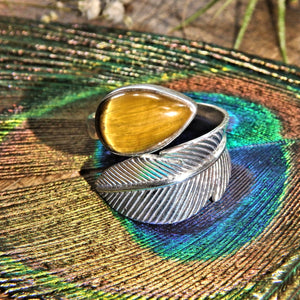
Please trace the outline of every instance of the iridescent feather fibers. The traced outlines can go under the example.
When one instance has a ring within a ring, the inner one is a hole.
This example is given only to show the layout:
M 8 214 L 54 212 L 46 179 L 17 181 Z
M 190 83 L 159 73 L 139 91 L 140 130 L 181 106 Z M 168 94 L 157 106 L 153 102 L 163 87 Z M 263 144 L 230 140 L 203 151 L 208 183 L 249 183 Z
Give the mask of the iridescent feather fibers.
M 42 24 L 33 21 L 1 18 L 0 23 L 0 137 L 0 288 L 12 297 L 50 299 L 97 299 L 196 298 L 239 299 L 280 297 L 280 299 L 291 299 L 299 297 L 300 236 L 299 201 L 299 126 L 300 72 L 298 68 L 203 43 L 151 34 L 78 25 Z M 156 83 L 186 93 L 196 101 L 219 105 L 229 111 L 228 145 L 232 163 L 232 174 L 227 191 L 221 200 L 202 209 L 196 216 L 177 224 L 160 226 L 141 224 L 122 217 L 109 208 L 94 190 L 94 183 L 99 173 L 120 159 L 104 149 L 100 142 L 89 139 L 85 126 L 86 117 L 95 110 L 101 96 L 114 88 L 133 83 Z

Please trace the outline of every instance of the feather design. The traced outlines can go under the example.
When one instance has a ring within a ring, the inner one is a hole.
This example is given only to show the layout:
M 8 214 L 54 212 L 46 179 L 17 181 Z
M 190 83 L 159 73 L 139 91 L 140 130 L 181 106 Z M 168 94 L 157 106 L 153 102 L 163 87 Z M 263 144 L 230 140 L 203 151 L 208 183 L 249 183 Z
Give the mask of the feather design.
M 195 214 L 211 199 L 215 201 L 219 200 L 224 192 L 229 181 L 231 166 L 229 154 L 226 148 L 226 137 L 223 126 L 214 131 L 193 140 L 160 152 L 159 155 L 153 154 L 146 154 L 128 159 L 109 168 L 100 175 L 96 182 L 97 190 L 104 200 L 114 209 L 120 213 L 132 219 L 147 223 L 162 224 L 179 222 L 190 217 Z
M 112 191 L 101 191 L 98 186 L 99 193 L 108 203 L 111 207 L 120 213 L 132 219 L 148 223 L 162 224 L 179 222 L 188 218 L 197 213 L 202 207 L 206 205 L 210 198 L 214 201 L 218 200 L 224 192 L 229 180 L 231 167 L 229 154 L 226 148 L 219 159 L 207 169 L 196 175 L 181 182 L 176 183 L 159 187 L 132 190 Z

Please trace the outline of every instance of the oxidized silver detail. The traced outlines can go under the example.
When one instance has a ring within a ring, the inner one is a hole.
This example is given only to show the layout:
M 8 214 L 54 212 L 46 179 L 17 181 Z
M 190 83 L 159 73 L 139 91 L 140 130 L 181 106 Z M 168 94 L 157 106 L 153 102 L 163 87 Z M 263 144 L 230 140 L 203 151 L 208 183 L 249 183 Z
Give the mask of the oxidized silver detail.
M 168 224 L 182 221 L 194 215 L 209 202 L 219 200 L 225 191 L 228 184 L 231 172 L 231 163 L 229 154 L 226 148 L 226 128 L 229 119 L 228 112 L 216 106 L 201 103 L 197 105 L 198 109 L 197 116 L 207 120 L 216 125 L 213 129 L 199 137 L 171 148 L 163 150 L 157 154 L 146 153 L 139 156 L 132 157 L 105 170 L 96 181 L 96 187 L 99 194 L 110 206 L 121 214 L 132 219 L 146 223 L 161 224 Z

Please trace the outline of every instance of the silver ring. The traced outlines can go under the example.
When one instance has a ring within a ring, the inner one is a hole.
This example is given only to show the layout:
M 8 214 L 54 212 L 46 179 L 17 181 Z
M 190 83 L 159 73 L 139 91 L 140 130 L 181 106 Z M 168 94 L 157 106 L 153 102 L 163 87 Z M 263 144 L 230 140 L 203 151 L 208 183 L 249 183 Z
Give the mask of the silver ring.
M 179 222 L 189 218 L 210 202 L 219 200 L 225 191 L 228 184 L 231 172 L 230 156 L 226 147 L 226 129 L 229 119 L 228 113 L 223 109 L 213 105 L 201 103 L 196 103 L 190 98 L 182 94 L 169 89 L 154 85 L 140 84 L 120 88 L 113 91 L 102 99 L 95 114 L 88 119 L 90 137 L 98 137 L 107 149 L 117 154 L 131 157 L 108 168 L 96 179 L 96 188 L 101 197 L 115 210 L 121 214 L 131 219 L 142 222 L 156 224 L 167 224 Z M 172 147 L 166 149 L 167 144 Z

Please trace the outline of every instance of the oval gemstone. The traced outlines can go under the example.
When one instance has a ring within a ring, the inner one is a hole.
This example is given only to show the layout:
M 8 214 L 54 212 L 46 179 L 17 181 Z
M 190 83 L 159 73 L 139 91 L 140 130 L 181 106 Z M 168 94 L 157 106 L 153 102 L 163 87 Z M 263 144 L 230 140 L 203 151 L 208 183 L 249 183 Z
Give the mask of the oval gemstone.
M 129 91 L 123 92 L 105 100 L 103 104 L 99 106 L 97 114 L 99 119 L 96 123 L 98 134 L 105 146 L 115 153 L 125 155 L 132 155 L 155 151 L 163 147 L 177 136 L 187 125 L 191 120 L 195 113 L 195 108 L 176 98 L 172 98 L 168 96 L 150 91 Z

